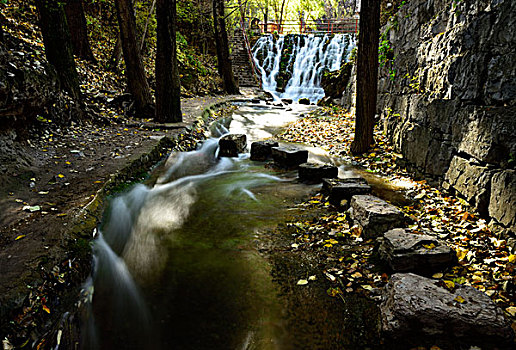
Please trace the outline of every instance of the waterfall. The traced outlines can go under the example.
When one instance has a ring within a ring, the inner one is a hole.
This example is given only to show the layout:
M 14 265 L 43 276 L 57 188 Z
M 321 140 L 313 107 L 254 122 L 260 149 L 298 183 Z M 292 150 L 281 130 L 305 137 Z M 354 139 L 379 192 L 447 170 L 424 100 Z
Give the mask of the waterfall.
M 263 36 L 258 40 L 253 48 L 253 55 L 257 69 L 261 75 L 263 89 L 280 98 L 285 98 L 297 101 L 302 98 L 308 98 L 313 104 L 325 96 L 324 91 L 320 85 L 324 70 L 334 71 L 340 69 L 341 63 L 348 61 L 352 50 L 356 45 L 355 37 L 348 34 L 327 34 L 323 36 L 311 35 L 293 35 L 281 36 L 276 39 L 271 35 Z M 290 78 L 285 82 L 285 78 Z

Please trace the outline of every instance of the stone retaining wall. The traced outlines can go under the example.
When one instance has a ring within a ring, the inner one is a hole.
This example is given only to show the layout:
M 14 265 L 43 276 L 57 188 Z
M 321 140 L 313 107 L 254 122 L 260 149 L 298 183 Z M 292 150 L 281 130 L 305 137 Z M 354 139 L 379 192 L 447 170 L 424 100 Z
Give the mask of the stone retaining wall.
M 406 3 L 382 30 L 385 50 L 389 51 L 380 68 L 379 95 L 378 107 L 387 133 L 396 150 L 402 154 L 407 165 L 417 172 L 441 181 L 444 187 L 467 199 L 480 213 L 490 217 L 512 231 L 516 232 L 516 74 L 516 0 L 413 0 Z

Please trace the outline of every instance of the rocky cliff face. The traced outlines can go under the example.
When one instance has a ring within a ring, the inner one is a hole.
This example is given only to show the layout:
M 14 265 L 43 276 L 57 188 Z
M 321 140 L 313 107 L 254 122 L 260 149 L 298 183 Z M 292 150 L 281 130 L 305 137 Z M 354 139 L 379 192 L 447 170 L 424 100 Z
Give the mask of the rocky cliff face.
M 379 112 L 383 118 L 386 131 L 398 152 L 402 153 L 407 164 L 416 171 L 442 181 L 443 186 L 465 198 L 482 214 L 489 216 L 505 227 L 516 232 L 516 78 L 516 0 L 413 0 L 406 3 L 383 29 L 382 45 L 383 50 L 379 89 Z

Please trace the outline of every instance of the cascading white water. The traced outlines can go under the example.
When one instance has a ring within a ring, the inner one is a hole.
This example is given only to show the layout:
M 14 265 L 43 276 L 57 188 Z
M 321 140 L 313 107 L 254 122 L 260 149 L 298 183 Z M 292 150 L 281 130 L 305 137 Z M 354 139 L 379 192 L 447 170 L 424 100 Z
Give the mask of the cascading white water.
M 263 89 L 280 98 L 287 98 L 296 101 L 304 97 L 315 103 L 326 95 L 320 85 L 322 75 L 324 70 L 334 71 L 340 69 L 342 61 L 348 61 L 351 51 L 356 45 L 355 37 L 347 34 L 339 34 L 333 35 L 327 34 L 323 36 L 293 36 L 292 41 L 291 53 L 286 65 L 281 67 L 282 56 L 285 52 L 286 38 L 281 36 L 276 41 L 271 35 L 262 37 L 258 40 L 253 49 L 253 54 L 256 66 L 261 74 Z M 292 66 L 291 77 L 285 87 L 284 92 L 279 92 L 277 78 L 281 69 L 288 69 Z

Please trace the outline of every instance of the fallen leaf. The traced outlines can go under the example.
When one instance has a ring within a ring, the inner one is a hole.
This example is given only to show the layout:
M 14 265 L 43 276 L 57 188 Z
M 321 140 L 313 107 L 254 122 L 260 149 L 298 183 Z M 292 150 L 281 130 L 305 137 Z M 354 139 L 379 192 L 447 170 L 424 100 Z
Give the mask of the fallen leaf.
M 430 250 L 436 248 L 436 245 L 433 243 L 429 243 L 431 244 L 423 244 L 422 246 L 425 248 Z
M 44 311 L 50 314 L 50 310 L 46 305 L 42 305 L 44 306 L 42 307 Z
M 15 241 L 21 239 L 25 237 L 27 235 L 20 235 L 16 237 L 15 240 Z
M 308 283 L 308 281 L 304 279 L 300 279 L 297 283 L 297 285 L 307 285 Z
M 465 299 L 461 296 L 460 295 L 458 296 L 453 300 L 456 301 L 462 304 L 463 303 L 465 302 Z
M 432 275 L 432 278 L 439 279 L 443 277 L 445 275 L 442 273 L 436 273 Z
M 508 307 L 504 310 L 508 313 L 513 317 L 516 317 L 516 308 L 515 306 L 512 306 Z
M 56 175 L 60 178 L 64 178 L 66 176 L 62 174 L 60 174 Z

